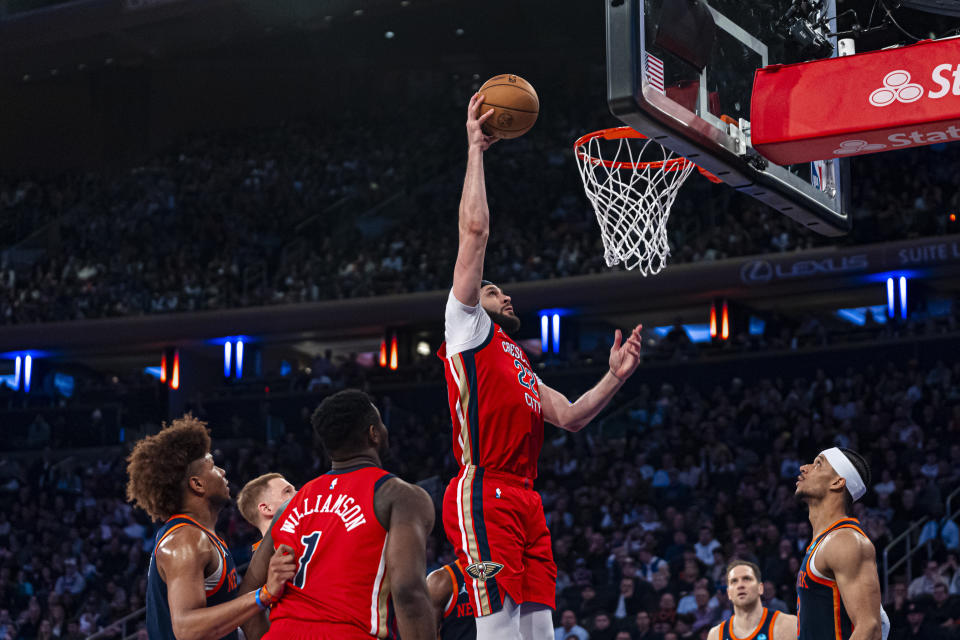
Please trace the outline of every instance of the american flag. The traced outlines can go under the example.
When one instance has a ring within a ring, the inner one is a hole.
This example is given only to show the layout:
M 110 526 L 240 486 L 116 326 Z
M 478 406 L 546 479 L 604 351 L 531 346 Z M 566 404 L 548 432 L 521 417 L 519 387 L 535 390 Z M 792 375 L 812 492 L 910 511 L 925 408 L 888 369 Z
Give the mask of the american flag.
M 664 83 L 664 68 L 663 61 L 648 52 L 645 52 L 645 67 L 644 69 L 647 83 L 661 94 L 665 94 Z

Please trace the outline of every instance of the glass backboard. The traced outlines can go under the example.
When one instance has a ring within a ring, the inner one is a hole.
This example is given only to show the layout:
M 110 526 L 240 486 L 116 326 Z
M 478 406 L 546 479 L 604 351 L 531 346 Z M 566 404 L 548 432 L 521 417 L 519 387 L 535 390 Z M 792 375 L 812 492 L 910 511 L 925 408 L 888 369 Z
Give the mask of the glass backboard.
M 750 144 L 750 101 L 755 71 L 762 66 L 797 62 L 836 54 L 836 39 L 829 37 L 829 30 L 836 27 L 836 0 L 620 0 L 606 0 L 608 100 L 611 110 L 622 122 L 703 167 L 731 186 L 758 199 L 814 231 L 828 236 L 842 235 L 852 228 L 845 201 L 846 161 L 836 160 L 785 167 L 767 161 Z M 701 53 L 691 54 L 671 31 L 678 11 L 687 12 L 694 10 L 707 15 L 713 26 L 694 39 Z

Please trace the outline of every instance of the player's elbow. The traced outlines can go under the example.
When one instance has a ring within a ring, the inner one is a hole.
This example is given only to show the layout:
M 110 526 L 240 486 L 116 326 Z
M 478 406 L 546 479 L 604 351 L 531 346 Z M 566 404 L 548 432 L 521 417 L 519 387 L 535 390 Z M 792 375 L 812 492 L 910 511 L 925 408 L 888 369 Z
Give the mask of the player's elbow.
M 561 428 L 567 431 L 575 433 L 583 429 L 587 425 L 587 421 L 579 419 L 572 419 L 562 423 L 561 425 L 557 425 Z
M 462 221 L 460 225 L 460 233 L 462 238 L 470 238 L 477 241 L 486 242 L 489 236 L 489 226 L 487 216 L 483 215 L 478 212 L 472 212 L 467 209 L 462 217 Z
M 571 403 L 566 406 L 561 407 L 556 416 L 556 420 L 554 424 L 564 430 L 571 432 L 577 432 L 583 429 L 589 423 L 589 419 L 579 414 Z
M 172 625 L 172 629 L 176 640 L 206 640 L 215 636 L 203 633 L 203 629 L 199 629 L 197 625 L 187 624 L 179 624 L 175 622 Z
M 880 617 L 876 616 L 859 622 L 856 626 L 856 629 L 862 633 L 863 640 L 882 640 L 882 627 Z

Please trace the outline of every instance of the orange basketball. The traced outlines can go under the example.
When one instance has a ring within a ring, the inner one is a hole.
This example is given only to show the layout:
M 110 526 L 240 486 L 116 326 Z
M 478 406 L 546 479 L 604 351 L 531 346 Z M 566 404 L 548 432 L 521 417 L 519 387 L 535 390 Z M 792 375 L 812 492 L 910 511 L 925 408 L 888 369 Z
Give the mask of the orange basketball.
M 519 137 L 528 131 L 537 120 L 539 109 L 539 99 L 533 85 L 517 75 L 504 74 L 495 76 L 484 83 L 478 92 L 486 97 L 480 107 L 478 115 L 482 115 L 492 109 L 496 112 L 483 124 L 484 132 L 490 135 L 507 139 Z

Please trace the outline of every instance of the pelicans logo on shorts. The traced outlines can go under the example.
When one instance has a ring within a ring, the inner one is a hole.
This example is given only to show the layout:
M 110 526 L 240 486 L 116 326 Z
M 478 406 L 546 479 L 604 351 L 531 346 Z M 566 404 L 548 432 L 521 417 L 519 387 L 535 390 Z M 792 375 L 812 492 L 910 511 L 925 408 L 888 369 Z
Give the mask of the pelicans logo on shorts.
M 470 565 L 465 568 L 466 573 L 476 580 L 485 582 L 489 579 L 492 578 L 504 568 L 504 565 L 490 561 L 482 561 Z

